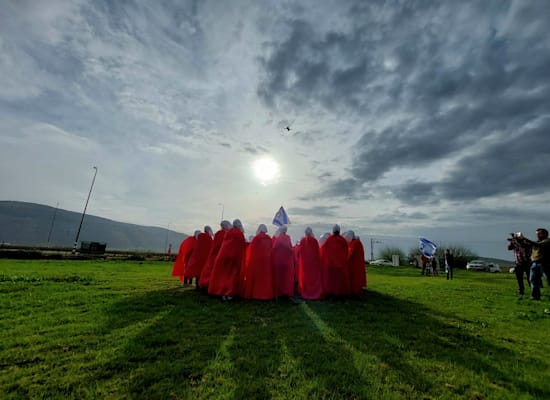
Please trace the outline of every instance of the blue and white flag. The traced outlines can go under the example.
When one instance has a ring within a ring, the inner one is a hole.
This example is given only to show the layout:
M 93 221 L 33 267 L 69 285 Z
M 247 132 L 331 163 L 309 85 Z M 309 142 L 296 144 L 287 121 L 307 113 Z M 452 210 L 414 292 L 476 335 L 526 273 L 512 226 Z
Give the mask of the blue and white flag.
M 437 245 L 431 241 L 427 239 L 423 238 L 419 238 L 419 249 L 423 255 L 429 258 L 432 258 L 435 254 L 437 249 Z
M 272 223 L 277 226 L 281 226 L 290 224 L 290 221 L 286 212 L 283 207 L 282 205 L 275 215 Z

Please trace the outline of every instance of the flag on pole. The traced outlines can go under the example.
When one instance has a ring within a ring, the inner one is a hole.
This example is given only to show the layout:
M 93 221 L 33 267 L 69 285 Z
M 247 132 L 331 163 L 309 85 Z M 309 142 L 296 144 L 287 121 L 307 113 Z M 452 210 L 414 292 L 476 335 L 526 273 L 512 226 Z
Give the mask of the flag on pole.
M 283 207 L 282 205 L 279 210 L 276 213 L 273 220 L 272 224 L 280 227 L 281 226 L 290 224 L 290 221 L 286 212 Z
M 429 258 L 432 258 L 435 254 L 437 249 L 437 245 L 431 241 L 427 239 L 423 238 L 419 238 L 419 249 L 423 255 Z

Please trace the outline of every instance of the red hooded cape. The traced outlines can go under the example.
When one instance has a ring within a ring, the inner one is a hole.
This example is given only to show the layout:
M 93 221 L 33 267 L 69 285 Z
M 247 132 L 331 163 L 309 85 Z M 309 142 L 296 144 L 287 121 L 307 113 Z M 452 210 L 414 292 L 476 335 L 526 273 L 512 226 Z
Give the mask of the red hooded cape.
M 245 265 L 244 282 L 243 297 L 247 299 L 252 299 L 266 300 L 274 298 L 273 285 L 273 278 L 271 261 L 272 243 L 270 236 L 263 232 L 259 232 L 252 240 L 247 249 L 247 255 Z
M 209 284 L 212 271 L 214 266 L 215 260 L 218 254 L 222 244 L 226 231 L 222 229 L 215 233 L 214 237 L 208 257 L 205 265 L 201 273 L 199 281 L 199 287 L 207 287 Z
M 207 293 L 220 296 L 233 296 L 239 294 L 239 277 L 245 251 L 246 243 L 243 233 L 237 228 L 232 228 L 226 232 L 219 252 L 216 258 Z
M 317 239 L 312 236 L 307 236 L 301 239 L 299 247 L 298 278 L 298 283 L 301 295 L 304 299 L 313 300 L 321 299 L 323 296 L 322 281 L 322 277 L 321 273 L 322 265 L 319 246 Z
M 362 294 L 362 288 L 367 286 L 364 251 L 364 248 L 360 240 L 354 239 L 349 243 L 348 267 L 350 278 L 350 292 L 353 294 L 358 295 Z
M 272 260 L 274 283 L 274 293 L 276 297 L 283 296 L 288 296 L 290 297 L 294 295 L 294 253 L 290 236 L 283 233 L 273 240 L 272 256 Z
M 193 251 L 186 266 L 185 276 L 190 278 L 195 277 L 200 277 L 203 268 L 207 260 L 212 244 L 212 239 L 209 234 L 204 232 L 199 234 L 195 243 Z
M 185 269 L 188 261 L 192 253 L 196 239 L 192 236 L 190 236 L 185 239 L 181 243 L 174 263 L 172 272 L 171 276 L 179 276 L 182 282 L 185 275 Z
M 349 276 L 347 260 L 348 258 L 348 244 L 342 235 L 334 235 L 329 236 L 323 246 L 322 257 L 323 266 L 324 290 L 325 294 L 343 296 L 350 294 L 349 283 Z

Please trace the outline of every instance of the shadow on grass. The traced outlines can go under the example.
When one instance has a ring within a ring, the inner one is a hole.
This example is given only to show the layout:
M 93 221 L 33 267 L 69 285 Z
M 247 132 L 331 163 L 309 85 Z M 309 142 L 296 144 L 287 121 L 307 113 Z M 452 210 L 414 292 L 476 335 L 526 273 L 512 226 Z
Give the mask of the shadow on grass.
M 128 297 L 110 307 L 106 338 L 117 343 L 101 356 L 94 378 L 95 385 L 99 384 L 99 394 L 120 394 L 143 398 L 309 398 L 364 398 L 419 397 L 423 394 L 455 396 L 480 394 L 491 398 L 490 385 L 542 397 L 550 397 L 550 391 L 526 382 L 507 367 L 517 364 L 518 354 L 486 340 L 479 334 L 463 329 L 456 317 L 438 313 L 419 304 L 370 291 L 363 301 L 311 302 L 297 305 L 288 301 L 268 302 L 223 302 L 188 289 L 175 288 Z M 470 379 L 471 385 L 464 384 L 436 387 L 430 374 L 446 373 L 456 374 L 462 372 L 484 377 L 485 384 L 479 385 Z

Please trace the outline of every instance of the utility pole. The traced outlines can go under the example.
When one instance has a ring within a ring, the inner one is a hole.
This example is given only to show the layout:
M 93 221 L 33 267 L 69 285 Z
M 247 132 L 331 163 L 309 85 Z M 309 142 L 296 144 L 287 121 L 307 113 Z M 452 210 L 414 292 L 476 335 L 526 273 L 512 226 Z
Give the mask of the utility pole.
M 48 246 L 49 245 L 52 232 L 54 225 L 55 220 L 57 211 L 58 210 L 59 202 L 57 202 L 52 219 L 52 221 L 49 232 L 47 242 Z
M 219 221 L 223 221 L 224 213 L 224 204 L 222 203 L 218 203 L 218 206 L 221 206 L 222 210 L 221 211 L 221 220 Z
M 78 230 L 76 236 L 73 249 L 73 254 L 76 253 L 76 250 L 79 237 L 83 221 L 86 211 L 87 207 L 91 194 L 95 180 L 98 170 L 99 169 L 95 166 L 92 168 L 95 169 L 94 175 L 92 181 L 88 195 L 82 215 Z

